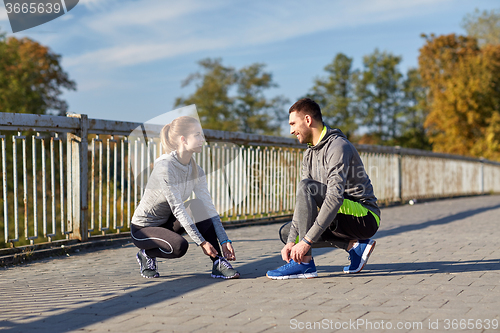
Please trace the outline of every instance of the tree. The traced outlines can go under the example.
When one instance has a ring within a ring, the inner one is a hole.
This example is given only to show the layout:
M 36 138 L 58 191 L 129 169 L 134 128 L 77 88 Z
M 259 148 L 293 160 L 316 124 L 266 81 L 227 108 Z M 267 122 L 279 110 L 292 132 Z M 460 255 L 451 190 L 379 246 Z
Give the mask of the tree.
M 237 84 L 237 94 L 236 98 L 235 109 L 239 122 L 239 130 L 248 133 L 258 133 L 279 135 L 281 122 L 286 119 L 287 115 L 284 111 L 284 105 L 288 103 L 287 99 L 281 96 L 278 96 L 271 99 L 266 98 L 264 94 L 264 90 L 278 86 L 272 79 L 272 75 L 264 70 L 265 64 L 256 63 L 239 70 Z
M 397 138 L 396 143 L 401 147 L 431 150 L 432 146 L 429 141 L 424 125 L 428 112 L 428 106 L 426 100 L 426 93 L 427 89 L 423 86 L 419 71 L 414 68 L 410 68 L 403 83 L 404 103 L 404 115 L 402 116 L 401 129 L 401 136 Z
M 328 74 L 326 78 L 317 78 L 311 92 L 307 95 L 316 101 L 322 108 L 322 112 L 324 121 L 332 126 L 340 128 L 350 139 L 358 127 L 357 119 L 359 115 L 355 104 L 354 85 L 354 77 L 355 73 L 352 70 L 352 59 L 341 53 L 338 53 L 330 64 L 326 65 L 324 69 Z
M 428 94 L 429 112 L 425 125 L 429 132 L 431 142 L 435 151 L 496 159 L 500 159 L 500 46 L 489 44 L 480 49 L 475 38 L 452 35 L 426 37 L 427 43 L 420 49 L 419 62 L 419 69 L 424 85 L 428 87 Z
M 461 25 L 464 30 L 466 30 L 468 36 L 475 38 L 478 40 L 480 46 L 487 44 L 500 44 L 500 12 L 493 10 L 489 11 L 485 10 L 482 12 L 476 8 L 474 13 L 465 15 Z
M 198 62 L 203 71 L 189 75 L 182 84 L 183 87 L 195 82 L 196 89 L 194 93 L 186 98 L 180 97 L 175 100 L 175 107 L 191 104 L 196 104 L 200 120 L 204 128 L 231 131 L 240 131 L 250 133 L 279 135 L 281 124 L 285 117 L 283 105 L 289 102 L 284 97 L 280 96 L 269 99 L 264 95 L 264 91 L 277 86 L 273 81 L 270 73 L 264 71 L 265 64 L 256 63 L 238 70 L 232 67 L 224 66 L 220 58 L 214 59 L 207 58 Z
M 402 105 L 403 96 L 402 87 L 403 74 L 397 69 L 402 59 L 402 58 L 376 49 L 373 53 L 364 57 L 363 60 L 364 69 L 357 75 L 356 82 L 356 92 L 363 124 L 368 128 L 370 136 L 375 139 L 373 143 L 384 144 L 392 144 L 400 133 L 399 128 L 399 123 L 403 114 Z
M 61 88 L 76 90 L 76 83 L 70 80 L 67 73 L 63 71 L 60 62 L 60 55 L 55 54 L 48 48 L 28 38 L 18 39 L 14 37 L 6 38 L 3 33 L 0 37 L 0 112 L 9 112 L 43 114 L 51 112 L 63 114 L 67 111 L 67 103 L 59 97 L 62 93 Z
M 195 81 L 196 90 L 192 95 L 186 98 L 178 97 L 175 102 L 175 107 L 192 104 L 196 104 L 199 117 L 202 124 L 205 128 L 229 131 L 237 127 L 237 121 L 234 109 L 234 99 L 229 96 L 229 90 L 237 83 L 237 76 L 234 67 L 223 67 L 221 58 L 215 59 L 206 58 L 198 62 L 199 66 L 203 68 L 203 73 L 198 72 L 190 75 L 182 82 L 182 87 L 186 87 Z

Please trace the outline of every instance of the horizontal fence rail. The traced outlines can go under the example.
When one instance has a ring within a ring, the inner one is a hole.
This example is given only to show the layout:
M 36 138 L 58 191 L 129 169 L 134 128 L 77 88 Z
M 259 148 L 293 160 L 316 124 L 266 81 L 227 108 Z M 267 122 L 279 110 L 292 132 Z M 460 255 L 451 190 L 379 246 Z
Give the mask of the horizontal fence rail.
M 0 237 L 0 247 L 31 244 L 69 238 L 83 240 L 100 235 L 120 233 L 129 230 L 133 213 L 141 199 L 156 160 L 163 150 L 158 136 L 163 126 L 139 123 L 90 119 L 85 115 L 52 116 L 25 114 L 0 113 L 0 147 L 2 191 Z M 206 141 L 201 154 L 195 154 L 196 162 L 204 169 L 209 190 L 216 208 L 225 224 L 250 220 L 283 217 L 293 214 L 296 190 L 300 181 L 302 157 L 306 147 L 294 139 L 242 133 L 204 130 Z M 358 149 L 379 201 L 384 203 L 405 202 L 411 199 L 434 198 L 500 192 L 500 163 L 466 157 L 393 147 L 358 145 Z

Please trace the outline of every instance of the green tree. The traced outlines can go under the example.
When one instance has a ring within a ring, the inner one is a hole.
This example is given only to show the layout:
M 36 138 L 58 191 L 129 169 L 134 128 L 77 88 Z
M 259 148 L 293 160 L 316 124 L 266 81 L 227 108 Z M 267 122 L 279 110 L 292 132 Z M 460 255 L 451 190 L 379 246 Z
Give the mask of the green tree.
M 404 114 L 403 105 L 403 75 L 398 68 L 402 58 L 386 52 L 380 52 L 377 48 L 372 54 L 368 55 L 363 58 L 363 70 L 358 73 L 356 80 L 356 93 L 361 115 L 363 122 L 362 124 L 368 128 L 369 134 L 372 138 L 372 143 L 383 144 L 393 144 L 400 133 L 400 121 Z
M 175 107 L 191 104 L 196 104 L 200 120 L 204 128 L 231 131 L 238 131 L 250 133 L 279 135 L 281 124 L 285 118 L 284 105 L 289 102 L 282 95 L 270 99 L 263 94 L 266 90 L 277 86 L 272 79 L 272 74 L 264 71 L 265 64 L 256 63 L 238 70 L 233 67 L 223 65 L 221 58 L 213 59 L 207 58 L 198 62 L 203 71 L 189 75 L 182 83 L 183 87 L 194 83 L 196 88 L 195 92 L 186 98 L 182 97 L 176 98 Z
M 60 98 L 63 89 L 76 90 L 76 83 L 71 81 L 60 65 L 60 56 L 54 53 L 48 48 L 28 38 L 18 39 L 14 37 L 6 38 L 5 34 L 0 31 L 0 112 L 8 112 L 42 114 L 50 113 L 63 114 L 67 109 L 67 103 Z M 14 183 L 12 181 L 14 167 L 13 158 L 13 144 L 10 140 L 10 144 L 6 144 L 6 150 L 7 198 L 10 235 L 14 235 L 13 210 L 14 205 L 13 194 Z M 36 168 L 39 185 L 42 173 L 41 148 L 39 141 L 36 147 L 37 160 L 33 161 Z M 33 212 L 34 201 L 30 198 L 25 204 L 18 193 L 18 209 L 21 213 L 25 206 L 29 212 Z M 29 162 L 27 166 L 27 183 L 30 188 L 33 180 L 32 171 L 33 163 Z M 18 185 L 21 189 L 22 171 L 19 154 L 17 159 Z M 23 227 L 21 223 L 20 228 L 21 239 L 18 245 L 29 244 L 28 240 L 22 238 Z M 28 159 L 34 149 L 28 140 L 26 147 Z M 28 215 L 28 223 L 33 233 L 33 215 Z M 15 143 L 18 155 L 21 151 L 21 142 L 17 139 Z M 7 131 L 1 134 L 6 134 L 8 138 L 15 133 Z M 0 217 L 4 215 L 3 204 L 0 208 Z M 42 210 L 42 203 L 38 200 L 38 210 Z M 49 147 L 46 141 L 44 149 L 47 154 Z M 40 198 L 42 188 L 38 185 L 37 189 Z M 0 240 L 0 247 L 5 246 L 4 240 Z M 57 183 L 59 171 L 56 171 L 55 178 Z M 0 218 L 0 229 L 5 227 Z M 56 238 L 61 238 L 60 229 Z M 60 189 L 56 187 L 56 198 Z M 50 136 L 46 133 L 41 133 L 41 136 Z M 40 242 L 41 238 L 34 242 Z
M 401 135 L 397 138 L 396 143 L 401 147 L 431 150 L 432 148 L 431 144 L 430 144 L 424 124 L 428 113 L 428 106 L 426 102 L 426 94 L 427 90 L 423 85 L 418 69 L 414 68 L 410 68 L 403 83 L 404 101 L 404 113 L 401 124 Z
M 67 110 L 67 103 L 60 98 L 63 88 L 70 90 L 76 90 L 76 83 L 68 78 L 68 74 L 64 72 L 60 64 L 60 55 L 54 53 L 48 48 L 28 38 L 18 39 L 14 37 L 5 38 L 5 34 L 0 34 L 0 112 L 32 113 L 37 114 L 53 113 L 64 114 Z
M 202 69 L 202 73 L 198 72 L 190 75 L 182 82 L 182 88 L 194 83 L 196 88 L 195 92 L 187 98 L 178 97 L 175 102 L 175 107 L 192 104 L 196 104 L 198 113 L 203 126 L 208 129 L 213 129 L 229 131 L 234 129 L 237 125 L 236 115 L 234 111 L 234 98 L 229 96 L 229 90 L 236 84 L 237 80 L 236 70 L 232 67 L 223 66 L 221 58 L 215 59 L 211 59 L 207 58 L 197 62 Z
M 476 8 L 474 12 L 466 15 L 463 20 L 461 25 L 464 30 L 466 30 L 468 36 L 475 38 L 478 40 L 480 46 L 487 44 L 500 44 L 500 12 L 493 10 L 489 11 L 487 10 L 481 11 Z
M 358 127 L 357 121 L 359 116 L 355 103 L 354 78 L 355 74 L 352 69 L 352 59 L 342 53 L 338 53 L 332 61 L 324 69 L 327 73 L 327 77 L 315 79 L 315 83 L 308 96 L 316 101 L 322 108 L 322 112 L 324 121 L 332 126 L 340 128 L 350 139 Z
M 284 105 L 288 103 L 288 100 L 282 96 L 277 96 L 269 100 L 264 94 L 264 90 L 279 86 L 272 81 L 272 74 L 264 71 L 265 64 L 255 63 L 239 70 L 237 76 L 237 93 L 235 106 L 235 111 L 239 121 L 239 130 L 245 132 L 250 133 L 269 134 L 280 135 L 280 124 L 288 117 L 284 110 Z

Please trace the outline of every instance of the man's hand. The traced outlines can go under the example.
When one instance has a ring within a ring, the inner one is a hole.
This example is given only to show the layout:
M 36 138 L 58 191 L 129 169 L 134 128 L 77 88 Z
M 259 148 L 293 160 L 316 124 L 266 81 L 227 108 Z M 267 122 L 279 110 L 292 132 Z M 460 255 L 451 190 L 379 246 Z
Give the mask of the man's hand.
M 290 258 L 290 253 L 295 244 L 291 242 L 285 245 L 281 251 L 282 259 L 287 262 L 289 262 Z
M 235 253 L 231 243 L 227 242 L 222 245 L 222 252 L 224 257 L 228 260 L 235 260 Z
M 309 250 L 312 247 L 303 241 L 300 241 L 299 243 L 292 247 L 290 254 L 290 258 L 294 260 L 295 262 L 300 264 L 301 263 L 303 258 Z M 282 252 L 283 254 L 283 249 Z

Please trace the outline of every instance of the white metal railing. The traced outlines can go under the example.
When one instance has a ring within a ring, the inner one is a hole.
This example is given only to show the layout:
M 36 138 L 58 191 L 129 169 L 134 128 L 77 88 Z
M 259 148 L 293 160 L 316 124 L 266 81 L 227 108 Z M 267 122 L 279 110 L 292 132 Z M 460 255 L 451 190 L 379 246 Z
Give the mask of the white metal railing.
M 2 184 L 1 223 L 0 247 L 70 238 L 85 240 L 89 237 L 128 230 L 133 212 L 142 195 L 155 159 L 159 156 L 162 148 L 158 136 L 161 126 L 127 122 L 88 119 L 86 115 L 71 115 L 67 117 L 24 114 L 0 113 L 0 136 Z M 205 171 L 209 189 L 216 207 L 225 223 L 253 219 L 286 216 L 293 213 L 296 189 L 300 180 L 302 156 L 305 146 L 292 139 L 240 133 L 205 130 L 206 143 L 201 154 L 195 154 L 197 162 Z M 443 197 L 500 192 L 500 164 L 483 160 L 416 150 L 387 147 L 361 145 L 357 147 L 374 187 L 377 198 L 383 203 L 404 202 L 410 199 Z

